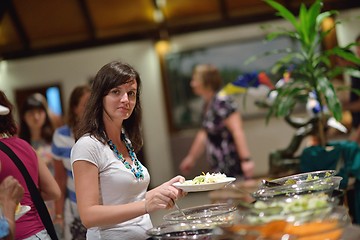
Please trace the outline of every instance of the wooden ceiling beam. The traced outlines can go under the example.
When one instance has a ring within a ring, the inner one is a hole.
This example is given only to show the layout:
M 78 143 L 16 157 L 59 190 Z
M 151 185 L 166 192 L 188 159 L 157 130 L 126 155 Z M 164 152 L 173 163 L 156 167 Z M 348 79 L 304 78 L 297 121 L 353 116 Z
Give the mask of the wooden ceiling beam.
M 79 5 L 83 15 L 84 16 L 86 25 L 91 39 L 92 40 L 96 39 L 96 30 L 88 7 L 85 0 L 78 0 Z
M 12 1 L 10 1 L 8 8 L 9 13 L 17 33 L 18 33 L 19 37 L 25 51 L 29 50 L 30 48 L 30 41 L 28 36 L 26 32 L 24 27 L 19 18 L 16 10 L 14 5 Z
M 225 20 L 229 18 L 228 9 L 227 5 L 225 1 L 226 0 L 218 0 L 220 9 L 221 16 L 223 20 Z
M 153 7 L 155 12 L 155 10 L 160 11 L 163 16 L 163 20 L 161 22 L 157 22 L 157 36 L 153 38 L 155 39 L 153 40 L 166 40 L 169 38 L 168 27 L 168 21 L 165 16 L 163 6 L 159 6 L 157 0 L 152 0 Z

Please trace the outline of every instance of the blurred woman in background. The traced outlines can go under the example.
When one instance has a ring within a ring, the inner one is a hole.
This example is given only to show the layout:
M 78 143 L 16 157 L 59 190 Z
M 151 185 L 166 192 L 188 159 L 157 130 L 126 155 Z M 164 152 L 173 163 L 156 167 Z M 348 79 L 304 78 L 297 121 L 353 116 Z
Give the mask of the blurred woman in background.
M 220 172 L 232 177 L 238 177 L 253 178 L 254 163 L 251 158 L 243 128 L 241 116 L 233 100 L 230 96 L 220 96 L 218 93 L 222 86 L 222 80 L 219 70 L 214 66 L 210 64 L 202 64 L 195 67 L 190 84 L 194 93 L 202 98 L 204 101 L 202 116 L 202 128 L 199 130 L 187 155 L 182 161 L 179 167 L 183 174 L 188 174 L 205 150 L 206 152 L 206 158 L 213 172 Z
M 54 176 L 54 163 L 51 151 L 51 147 L 52 137 L 54 132 L 54 128 L 51 120 L 48 113 L 48 107 L 46 99 L 41 93 L 36 93 L 29 96 L 24 102 L 21 109 L 20 114 L 20 126 L 19 137 L 28 142 L 35 150 L 38 158 L 46 164 L 46 165 Z M 55 203 L 52 201 L 47 201 L 46 204 L 48 208 L 50 214 L 53 220 L 55 217 Z
M 62 192 L 61 198 L 56 203 L 55 207 L 56 217 L 53 224 L 59 224 L 63 230 L 64 234 L 64 239 L 74 239 L 70 231 L 70 225 L 74 219 L 74 217 L 79 217 L 76 201 L 74 181 L 71 168 L 70 155 L 72 147 L 75 143 L 74 132 L 77 128 L 78 123 L 83 114 L 90 95 L 90 87 L 86 85 L 75 87 L 70 96 L 66 119 L 66 125 L 56 129 L 53 136 L 52 147 L 52 151 L 54 159 L 55 173 L 55 178 L 59 185 Z

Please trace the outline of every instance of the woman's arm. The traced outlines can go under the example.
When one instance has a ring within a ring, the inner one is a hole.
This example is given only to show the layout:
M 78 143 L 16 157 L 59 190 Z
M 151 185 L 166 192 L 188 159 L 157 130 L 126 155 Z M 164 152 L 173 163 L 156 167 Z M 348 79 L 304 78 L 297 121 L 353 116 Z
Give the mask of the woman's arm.
M 24 190 L 22 186 L 20 184 L 14 177 L 10 176 L 7 176 L 0 185 L 0 203 L 4 217 L 5 217 L 9 225 L 9 235 L 4 238 L 5 239 L 14 239 L 15 233 L 15 213 L 18 202 L 19 203 L 23 196 Z
M 61 195 L 61 191 L 55 179 L 52 175 L 48 168 L 42 160 L 38 160 L 39 172 L 39 190 L 44 201 L 53 200 L 59 199 Z
M 235 142 L 236 148 L 241 162 L 241 166 L 245 177 L 249 178 L 253 176 L 254 164 L 254 163 L 250 158 L 250 152 L 247 143 L 245 134 L 243 130 L 243 126 L 241 117 L 239 112 L 234 112 L 227 118 L 224 121 L 225 126 L 228 128 L 232 135 Z
M 62 223 L 63 221 L 64 208 L 66 192 L 67 190 L 66 186 L 67 180 L 67 173 L 63 163 L 61 160 L 54 160 L 55 179 L 61 191 L 61 195 L 59 199 L 55 202 L 55 206 L 56 220 L 55 218 L 56 223 Z
M 77 201 L 80 217 L 84 226 L 88 228 L 98 226 L 105 226 L 114 225 L 134 218 L 159 209 L 169 208 L 173 206 L 173 199 L 176 199 L 182 195 L 182 191 L 172 186 L 171 183 L 179 181 L 184 181 L 183 177 L 178 176 L 166 183 L 148 192 L 145 200 L 119 205 L 100 205 L 99 200 L 99 193 L 98 168 L 93 164 L 89 162 L 81 160 L 78 160 L 73 163 L 73 169 Z

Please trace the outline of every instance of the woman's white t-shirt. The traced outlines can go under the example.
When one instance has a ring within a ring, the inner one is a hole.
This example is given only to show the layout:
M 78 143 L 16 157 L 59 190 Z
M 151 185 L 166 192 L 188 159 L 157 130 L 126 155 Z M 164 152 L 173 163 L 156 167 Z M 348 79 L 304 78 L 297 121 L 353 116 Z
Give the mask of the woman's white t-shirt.
M 99 200 L 100 204 L 107 205 L 116 205 L 129 203 L 144 200 L 147 189 L 150 181 L 150 177 L 147 169 L 142 165 L 144 180 L 137 180 L 131 170 L 126 168 L 122 162 L 118 159 L 108 145 L 102 143 L 95 138 L 85 135 L 78 140 L 72 149 L 71 156 L 71 165 L 76 161 L 87 161 L 93 163 L 98 169 L 100 199 Z M 145 232 L 152 227 L 151 219 L 148 213 L 125 222 L 106 227 L 95 227 L 87 230 L 87 239 L 91 240 L 96 239 L 145 239 L 149 237 Z

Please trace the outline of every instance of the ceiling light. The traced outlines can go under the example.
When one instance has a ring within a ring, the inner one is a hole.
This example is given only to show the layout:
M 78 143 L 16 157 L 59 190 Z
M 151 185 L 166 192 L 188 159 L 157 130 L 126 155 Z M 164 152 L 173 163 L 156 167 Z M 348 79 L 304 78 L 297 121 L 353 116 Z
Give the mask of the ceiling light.
M 156 0 L 156 5 L 160 8 L 162 8 L 166 6 L 166 0 Z
M 164 16 L 161 10 L 159 9 L 155 9 L 153 12 L 153 16 L 154 20 L 156 23 L 160 23 L 164 21 Z

